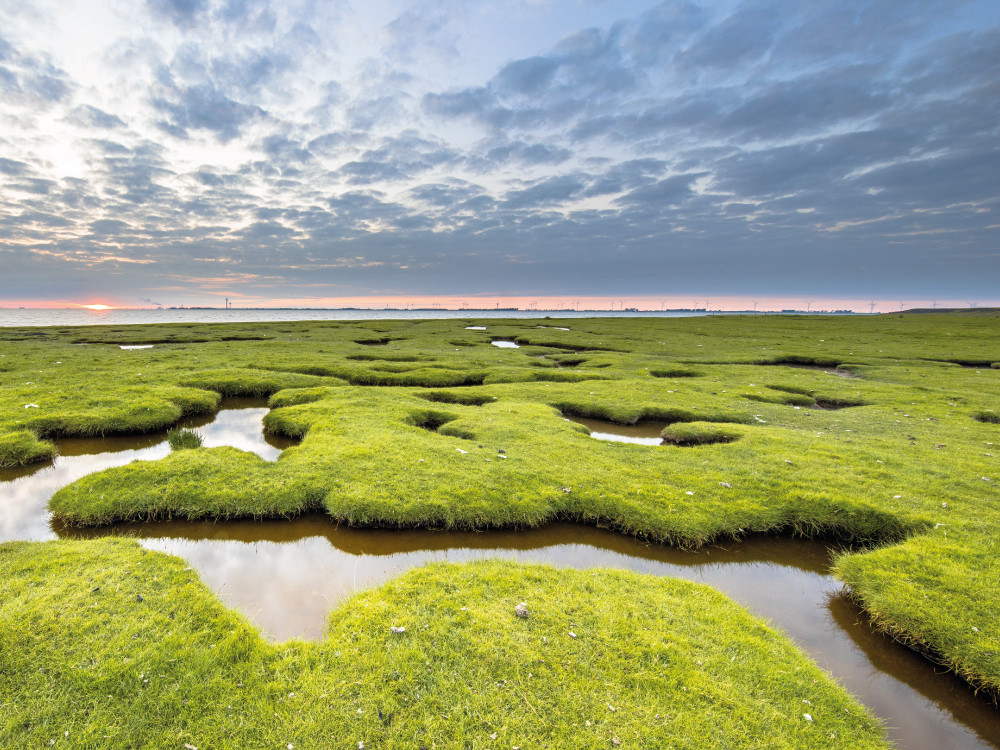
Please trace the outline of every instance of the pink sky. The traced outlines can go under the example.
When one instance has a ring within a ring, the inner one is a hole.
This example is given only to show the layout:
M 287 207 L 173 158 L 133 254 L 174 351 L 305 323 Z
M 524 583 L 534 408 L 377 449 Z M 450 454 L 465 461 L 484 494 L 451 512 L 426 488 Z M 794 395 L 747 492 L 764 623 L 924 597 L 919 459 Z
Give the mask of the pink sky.
M 555 310 L 566 309 L 589 310 L 613 310 L 635 308 L 654 311 L 678 308 L 707 308 L 711 310 L 754 310 L 769 311 L 788 309 L 819 311 L 848 309 L 857 312 L 870 312 L 872 299 L 845 297 L 797 297 L 683 296 L 549 296 L 475 295 L 457 296 L 383 295 L 371 296 L 310 298 L 229 298 L 233 307 L 294 307 L 331 308 L 352 307 L 378 309 L 391 308 L 489 309 L 515 307 L 521 309 Z M 874 312 L 887 312 L 901 309 L 938 307 L 943 308 L 967 308 L 974 303 L 976 307 L 1000 307 L 1000 299 L 967 300 L 963 299 L 913 300 L 875 300 Z M 104 304 L 114 307 L 142 307 L 111 298 L 88 298 L 77 301 L 59 300 L 29 301 L 1 300 L 0 307 L 53 308 L 78 307 L 95 304 Z M 220 296 L 218 300 L 205 300 L 200 306 L 223 307 L 225 298 Z

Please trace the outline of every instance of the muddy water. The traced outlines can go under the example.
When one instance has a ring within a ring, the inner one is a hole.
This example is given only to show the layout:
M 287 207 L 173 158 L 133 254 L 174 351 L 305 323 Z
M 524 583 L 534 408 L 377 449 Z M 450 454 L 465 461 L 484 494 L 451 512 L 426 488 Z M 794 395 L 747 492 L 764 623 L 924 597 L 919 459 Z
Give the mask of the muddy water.
M 567 420 L 583 425 L 589 429 L 592 438 L 608 441 L 632 443 L 632 444 L 656 446 L 664 443 L 660 433 L 668 424 L 664 422 L 642 422 L 632 425 L 622 425 L 602 420 L 571 416 L 567 416 Z
M 339 527 L 324 516 L 312 515 L 289 521 L 257 522 L 179 522 L 123 525 L 97 530 L 66 529 L 51 525 L 45 508 L 49 496 L 60 486 L 88 472 L 138 459 L 155 459 L 168 453 L 162 435 L 87 441 L 59 441 L 62 454 L 53 464 L 39 469 L 0 475 L 0 540 L 96 536 L 121 532 L 139 537 L 145 547 L 184 556 L 224 602 L 242 611 L 274 639 L 320 637 L 329 610 L 350 594 L 432 560 L 461 561 L 496 556 L 582 568 L 598 566 L 621 567 L 648 574 L 677 576 L 712 585 L 783 629 L 825 669 L 885 721 L 891 738 L 902 748 L 913 750 L 948 748 L 1000 748 L 1000 714 L 994 705 L 973 695 L 964 683 L 935 669 L 930 662 L 871 631 L 865 616 L 839 595 L 841 585 L 828 574 L 829 552 L 823 543 L 764 537 L 689 553 L 650 544 L 605 530 L 571 524 L 555 524 L 536 530 L 478 533 L 420 531 L 362 530 Z M 205 445 L 236 444 L 273 460 L 287 443 L 277 445 L 261 436 L 261 420 L 266 410 L 259 402 L 227 403 L 228 408 L 194 426 L 205 436 Z
M 58 439 L 59 456 L 53 461 L 10 470 L 0 470 L 0 542 L 18 539 L 44 539 L 52 536 L 47 509 L 48 500 L 58 489 L 90 473 L 130 463 L 135 460 L 157 460 L 169 454 L 170 448 L 166 441 L 166 430 L 158 433 L 136 436 L 129 435 L 100 438 Z M 181 422 L 180 426 L 193 429 L 201 435 L 205 447 L 228 445 L 256 453 L 266 460 L 275 461 L 282 451 L 296 442 L 282 437 L 263 433 L 262 420 L 267 411 L 266 401 L 259 399 L 226 399 L 217 414 L 190 418 Z

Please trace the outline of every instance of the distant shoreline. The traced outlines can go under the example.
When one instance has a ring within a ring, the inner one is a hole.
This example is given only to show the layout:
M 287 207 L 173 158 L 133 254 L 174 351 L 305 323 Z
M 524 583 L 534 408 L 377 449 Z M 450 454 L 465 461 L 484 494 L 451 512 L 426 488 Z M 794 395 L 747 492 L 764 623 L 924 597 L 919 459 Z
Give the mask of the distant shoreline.
M 762 311 L 744 310 L 728 311 L 700 309 L 650 310 L 529 310 L 514 308 L 449 309 L 439 308 L 389 309 L 341 308 L 249 308 L 178 307 L 174 308 L 121 308 L 97 311 L 75 308 L 0 308 L 0 327 L 82 326 L 181 323 L 248 323 L 337 320 L 448 319 L 563 319 L 605 317 L 638 317 L 653 318 L 676 317 L 808 315 L 821 316 L 870 315 L 848 311 Z

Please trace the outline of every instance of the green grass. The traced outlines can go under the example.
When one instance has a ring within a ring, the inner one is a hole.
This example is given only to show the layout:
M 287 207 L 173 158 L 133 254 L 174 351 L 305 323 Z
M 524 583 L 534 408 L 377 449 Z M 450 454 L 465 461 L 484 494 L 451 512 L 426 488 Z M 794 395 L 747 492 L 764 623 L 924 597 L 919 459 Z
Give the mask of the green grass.
M 608 526 L 653 540 L 687 546 L 754 533 L 833 535 L 883 546 L 879 551 L 843 556 L 837 569 L 879 626 L 929 652 L 976 684 L 999 694 L 1000 563 L 992 540 L 1000 536 L 1000 506 L 997 502 L 1000 390 L 1000 316 L 968 313 L 824 318 L 795 316 L 674 319 L 577 319 L 550 323 L 572 329 L 539 328 L 534 320 L 481 320 L 487 331 L 464 330 L 473 320 L 146 326 L 84 329 L 0 329 L 0 463 L 23 463 L 52 455 L 42 438 L 161 429 L 188 413 L 212 410 L 222 394 L 272 394 L 267 429 L 303 439 L 274 464 L 230 447 L 176 452 L 157 462 L 138 463 L 88 476 L 55 494 L 53 513 L 69 523 L 94 524 L 134 518 L 291 516 L 317 507 L 350 524 L 452 528 L 527 527 L 559 518 Z M 590 416 L 627 424 L 645 420 L 667 421 L 668 446 L 646 447 L 596 441 L 563 415 Z M 122 351 L 115 344 L 160 341 L 153 349 Z M 499 338 L 517 340 L 521 349 L 499 349 L 489 342 Z M 356 343 L 385 340 L 383 347 Z
M 363 747 L 367 749 L 424 747 L 677 748 L 888 748 L 876 721 L 783 636 L 707 586 L 613 570 L 575 571 L 497 561 L 457 565 L 436 563 L 408 573 L 378 589 L 357 594 L 331 613 L 325 639 L 319 643 L 267 644 L 247 622 L 219 602 L 180 559 L 142 549 L 135 542 L 108 538 L 84 542 L 14 543 L 0 546 L 0 733 L 9 747 L 130 748 Z M 525 601 L 530 617 L 519 619 L 513 608 Z
M 188 429 L 176 429 L 168 432 L 167 437 L 167 441 L 173 451 L 202 447 L 203 437 L 196 431 Z

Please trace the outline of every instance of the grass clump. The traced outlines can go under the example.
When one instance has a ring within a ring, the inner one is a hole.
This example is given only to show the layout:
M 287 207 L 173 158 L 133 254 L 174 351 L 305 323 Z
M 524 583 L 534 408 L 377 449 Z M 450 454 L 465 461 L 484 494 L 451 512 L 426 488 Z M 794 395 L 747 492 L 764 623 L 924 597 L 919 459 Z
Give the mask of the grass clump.
M 11 747 L 47 746 L 52 739 L 90 748 L 153 747 L 530 747 L 575 748 L 696 746 L 727 748 L 889 748 L 876 721 L 783 636 L 708 586 L 611 570 L 575 571 L 497 561 L 459 565 L 435 563 L 346 601 L 332 612 L 323 642 L 269 644 L 239 616 L 222 606 L 181 559 L 143 550 L 136 542 L 108 538 L 84 542 L 15 543 L 0 546 L 0 732 Z M 522 620 L 513 609 L 525 601 L 530 616 Z
M 0 434 L 0 470 L 52 459 L 56 456 L 58 451 L 55 444 L 47 440 L 41 440 L 32 432 L 26 429 Z
M 198 448 L 202 446 L 203 438 L 197 431 L 189 429 L 176 429 L 168 432 L 167 437 L 168 443 L 172 451 Z
M 731 443 L 740 439 L 744 433 L 740 430 L 729 426 L 700 422 L 670 424 L 662 433 L 663 438 L 666 443 L 679 446 L 692 446 Z

